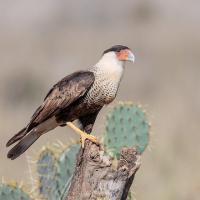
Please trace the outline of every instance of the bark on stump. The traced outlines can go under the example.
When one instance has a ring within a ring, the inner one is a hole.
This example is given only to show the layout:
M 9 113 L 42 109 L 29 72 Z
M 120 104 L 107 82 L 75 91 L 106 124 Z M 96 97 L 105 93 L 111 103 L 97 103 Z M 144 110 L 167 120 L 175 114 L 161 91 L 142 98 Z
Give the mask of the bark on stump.
M 128 192 L 133 181 L 135 174 L 140 166 L 140 156 L 134 148 L 122 148 L 120 158 L 117 162 L 113 163 L 111 158 L 107 155 L 106 155 L 101 146 L 98 146 L 90 141 L 86 141 L 85 148 L 80 150 L 77 156 L 77 161 L 75 171 L 71 183 L 69 190 L 64 200 L 123 200 L 127 199 Z

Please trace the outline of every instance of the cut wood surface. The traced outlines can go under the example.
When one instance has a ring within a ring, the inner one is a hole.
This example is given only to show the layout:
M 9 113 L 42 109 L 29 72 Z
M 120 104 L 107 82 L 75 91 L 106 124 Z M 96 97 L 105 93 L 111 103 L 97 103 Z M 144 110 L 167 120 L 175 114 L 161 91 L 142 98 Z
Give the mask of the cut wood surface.
M 135 174 L 140 166 L 140 156 L 134 148 L 122 148 L 121 150 L 120 159 L 114 162 L 112 158 L 105 153 L 102 146 L 99 146 L 89 141 L 85 141 L 85 148 L 80 150 L 77 156 L 77 161 L 74 174 L 72 178 L 71 184 L 67 194 L 64 199 L 67 200 L 123 200 L 127 199 L 128 193 L 134 179 Z

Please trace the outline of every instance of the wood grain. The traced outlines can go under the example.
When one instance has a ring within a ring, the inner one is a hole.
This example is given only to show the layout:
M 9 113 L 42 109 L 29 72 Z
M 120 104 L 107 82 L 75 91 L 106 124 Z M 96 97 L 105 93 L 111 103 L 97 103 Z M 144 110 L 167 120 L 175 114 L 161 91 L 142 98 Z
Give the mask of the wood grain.
M 85 148 L 80 150 L 77 156 L 77 160 L 75 172 L 73 176 L 71 184 L 67 194 L 64 199 L 67 200 L 123 200 L 127 199 L 128 192 L 132 183 L 134 179 L 135 174 L 140 166 L 140 156 L 134 148 L 122 148 L 121 153 L 120 159 L 115 162 L 114 163 L 110 156 L 106 155 L 102 147 L 95 144 L 89 141 L 86 141 Z

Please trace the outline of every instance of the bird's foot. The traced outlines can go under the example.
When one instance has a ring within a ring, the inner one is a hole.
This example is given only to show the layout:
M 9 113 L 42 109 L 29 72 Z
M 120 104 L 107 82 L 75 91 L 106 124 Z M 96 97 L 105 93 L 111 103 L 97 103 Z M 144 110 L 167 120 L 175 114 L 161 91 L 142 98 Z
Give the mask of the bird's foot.
M 99 143 L 96 137 L 92 135 L 88 134 L 85 132 L 76 127 L 72 122 L 68 122 L 65 124 L 71 128 L 77 133 L 79 134 L 81 138 L 81 142 L 82 148 L 84 148 L 85 140 L 87 139 L 97 144 L 99 144 Z
M 96 137 L 92 135 L 88 134 L 84 132 L 83 132 L 80 134 L 81 138 L 80 139 L 82 148 L 84 148 L 85 142 L 86 138 L 87 139 L 93 142 L 94 143 L 99 144 L 99 143 Z

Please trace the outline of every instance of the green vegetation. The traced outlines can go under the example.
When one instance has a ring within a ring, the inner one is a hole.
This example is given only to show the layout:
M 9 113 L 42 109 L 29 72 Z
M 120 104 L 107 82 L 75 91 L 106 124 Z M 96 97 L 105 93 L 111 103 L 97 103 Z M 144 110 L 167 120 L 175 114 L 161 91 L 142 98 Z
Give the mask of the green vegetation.
M 31 200 L 31 199 L 29 194 L 23 191 L 23 189 L 22 189 L 18 186 L 6 184 L 0 184 L 0 200 Z
M 81 145 L 75 144 L 72 145 L 70 145 L 66 148 L 64 150 L 61 154 L 57 155 L 56 156 L 56 152 L 52 150 L 47 148 L 42 151 L 39 157 L 37 164 L 37 171 L 39 175 L 39 185 L 38 187 L 39 193 L 47 199 L 50 200 L 60 199 L 63 194 L 67 189 L 68 186 L 70 182 L 71 177 L 74 171 L 75 162 L 76 158 L 76 155 Z
M 104 143 L 107 148 L 108 153 L 109 153 L 114 156 L 118 156 L 122 147 L 135 147 L 139 153 L 143 153 L 143 152 L 147 146 L 149 141 L 149 131 L 150 127 L 146 117 L 145 113 L 141 107 L 142 106 L 135 105 L 131 103 L 121 103 L 113 108 L 107 116 L 106 123 L 106 128 L 104 138 Z

